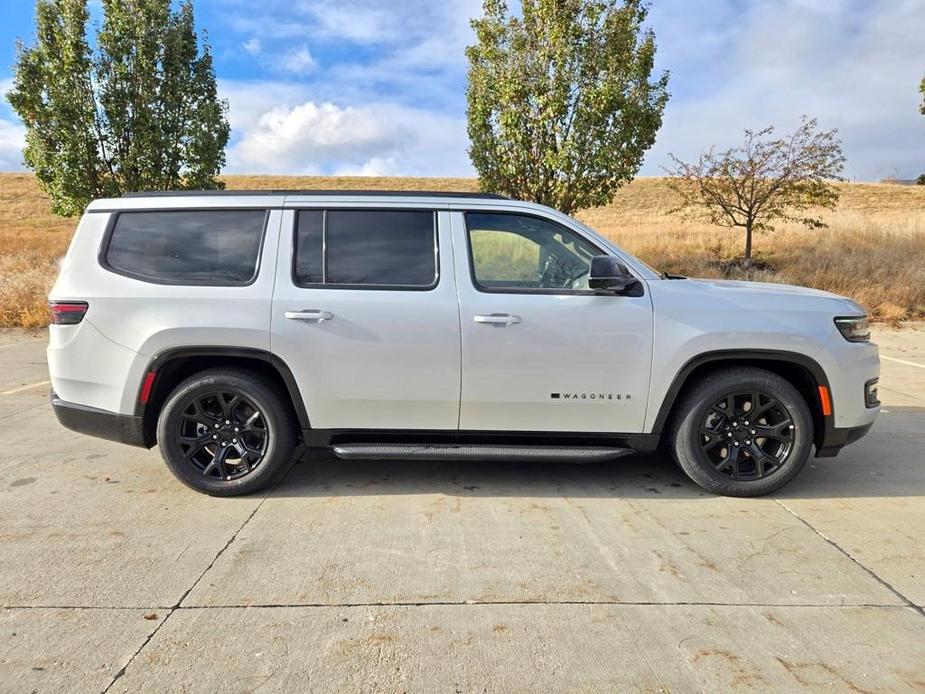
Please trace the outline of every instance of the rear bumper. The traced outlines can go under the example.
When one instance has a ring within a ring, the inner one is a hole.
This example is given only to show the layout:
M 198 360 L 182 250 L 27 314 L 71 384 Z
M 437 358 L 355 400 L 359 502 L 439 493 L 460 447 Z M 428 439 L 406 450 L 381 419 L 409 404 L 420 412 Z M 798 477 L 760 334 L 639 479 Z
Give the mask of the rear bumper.
M 873 425 L 873 422 L 856 427 L 840 428 L 827 428 L 824 434 L 822 444 L 817 447 L 815 457 L 819 458 L 836 457 L 843 447 L 852 443 L 858 440 L 867 434 Z
M 145 441 L 142 417 L 115 413 L 100 409 L 63 401 L 52 391 L 50 395 L 52 407 L 59 422 L 68 429 L 92 436 L 134 446 L 149 448 Z

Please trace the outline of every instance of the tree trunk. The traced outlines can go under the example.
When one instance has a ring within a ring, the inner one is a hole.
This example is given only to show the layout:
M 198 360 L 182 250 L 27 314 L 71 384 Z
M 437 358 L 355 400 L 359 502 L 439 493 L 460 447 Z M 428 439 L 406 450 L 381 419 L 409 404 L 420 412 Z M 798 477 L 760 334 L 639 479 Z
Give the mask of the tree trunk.
M 753 230 L 751 221 L 746 224 L 746 237 L 745 254 L 744 256 L 746 269 L 751 266 L 752 248 L 752 234 Z

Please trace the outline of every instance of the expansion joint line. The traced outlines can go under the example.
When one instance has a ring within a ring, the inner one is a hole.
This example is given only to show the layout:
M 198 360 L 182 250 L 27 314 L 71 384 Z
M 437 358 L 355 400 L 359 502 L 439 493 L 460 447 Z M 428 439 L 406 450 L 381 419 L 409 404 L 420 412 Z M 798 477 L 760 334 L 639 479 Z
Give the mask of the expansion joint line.
M 895 596 L 908 608 L 925 618 L 925 609 L 915 603 L 870 568 L 861 562 L 849 552 L 804 519 L 788 506 L 777 498 L 772 498 L 775 502 L 813 532 L 842 554 Z
M 161 628 L 166 624 L 172 615 L 180 609 L 183 602 L 202 580 L 232 543 L 234 542 L 238 535 L 256 514 L 266 501 L 273 489 L 270 489 L 267 493 L 214 557 L 209 564 L 182 595 L 176 603 L 168 609 L 165 617 L 146 638 L 125 664 L 114 676 L 107 686 L 103 689 L 102 694 L 106 694 L 124 674 L 144 648 L 148 645 Z

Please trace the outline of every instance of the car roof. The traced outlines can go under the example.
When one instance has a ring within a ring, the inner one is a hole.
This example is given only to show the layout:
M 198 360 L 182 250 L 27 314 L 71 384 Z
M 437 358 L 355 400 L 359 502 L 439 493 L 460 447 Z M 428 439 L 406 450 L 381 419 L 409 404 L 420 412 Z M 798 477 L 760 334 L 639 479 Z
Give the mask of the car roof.
M 87 208 L 87 212 L 151 211 L 161 210 L 286 208 L 329 204 L 343 207 L 355 205 L 365 207 L 379 203 L 391 207 L 402 206 L 446 209 L 477 206 L 495 207 L 500 205 L 535 209 L 540 206 L 496 194 L 453 191 L 411 190 L 406 191 L 388 190 L 348 190 L 245 190 L 203 191 L 196 190 L 137 192 L 127 193 L 118 198 L 103 198 L 92 201 Z
M 306 197 L 310 196 L 327 197 L 345 196 L 354 197 L 406 197 L 509 200 L 509 197 L 492 193 L 424 190 L 403 190 L 308 189 L 304 190 L 193 190 L 171 191 L 129 192 L 123 194 L 121 198 L 178 197 L 248 196 L 291 196 Z

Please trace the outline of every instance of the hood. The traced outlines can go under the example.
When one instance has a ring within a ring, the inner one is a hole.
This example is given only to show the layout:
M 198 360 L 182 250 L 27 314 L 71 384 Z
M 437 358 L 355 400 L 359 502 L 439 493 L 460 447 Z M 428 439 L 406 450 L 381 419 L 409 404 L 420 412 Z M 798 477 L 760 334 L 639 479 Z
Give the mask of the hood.
M 857 315 L 866 313 L 865 309 L 851 299 L 829 292 L 805 287 L 773 283 L 708 279 L 689 279 L 685 280 L 664 280 L 658 283 L 672 294 L 680 294 L 701 299 L 710 296 L 712 300 L 724 304 L 757 309 L 783 308 L 794 310 L 825 310 L 844 315 Z
M 799 286 L 774 283 L 730 280 L 706 279 L 691 279 L 686 281 L 698 285 L 705 291 L 715 290 L 727 292 L 747 292 L 752 293 L 794 295 L 852 301 L 843 296 L 821 290 Z

